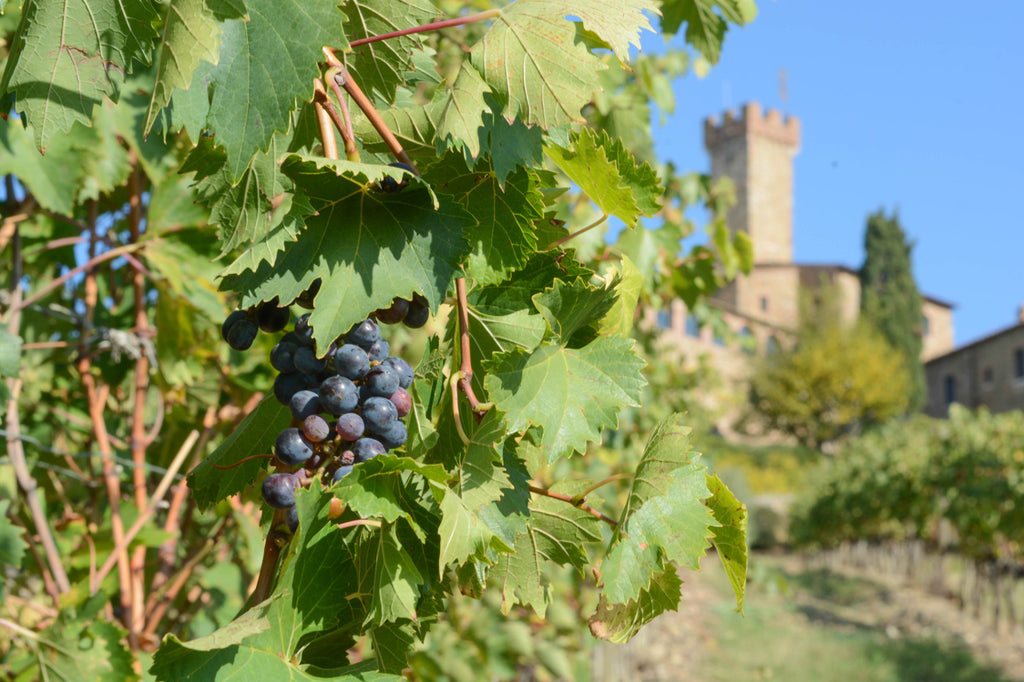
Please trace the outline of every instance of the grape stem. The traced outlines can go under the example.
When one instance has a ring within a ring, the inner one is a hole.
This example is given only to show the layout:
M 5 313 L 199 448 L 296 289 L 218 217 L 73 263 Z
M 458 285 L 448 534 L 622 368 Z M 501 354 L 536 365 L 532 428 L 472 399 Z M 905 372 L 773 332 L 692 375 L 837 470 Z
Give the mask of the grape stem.
M 562 501 L 566 502 L 578 508 L 583 510 L 607 524 L 614 529 L 619 525 L 617 521 L 588 505 L 581 499 L 560 493 L 555 492 L 532 485 L 528 485 L 530 492 Z
M 453 19 L 443 20 L 401 30 L 360 39 L 350 42 L 350 47 L 355 47 L 402 36 L 432 31 L 474 23 L 501 16 L 501 9 L 490 9 L 482 12 Z
M 379 113 L 354 80 L 351 75 L 330 51 L 325 49 L 325 54 L 333 69 L 329 70 L 335 72 L 332 80 L 350 96 L 380 135 L 387 146 L 397 160 L 407 165 L 415 175 L 419 176 L 420 174 L 414 163 L 404 150 L 395 136 L 390 130 Z
M 458 373 L 458 386 L 465 394 L 477 423 L 481 422 L 486 411 L 475 395 L 471 382 L 473 375 L 469 329 L 468 308 L 465 279 L 460 277 L 455 280 L 460 339 L 460 369 Z
M 544 249 L 549 250 L 561 245 L 566 242 L 604 223 L 609 217 L 609 213 L 603 213 L 601 217 L 588 225 L 560 239 L 553 242 Z
M 610 476 L 590 486 L 573 498 L 581 501 L 588 495 L 595 490 L 611 482 L 618 480 L 634 478 L 636 476 L 632 473 L 618 473 Z
M 338 159 L 336 140 L 333 133 L 332 124 L 340 130 L 344 127 L 339 123 L 338 116 L 327 96 L 322 83 L 318 80 L 314 80 L 314 106 L 325 158 Z
M 336 528 L 340 530 L 346 528 L 360 526 L 368 526 L 376 528 L 381 528 L 382 526 L 381 522 L 371 519 L 357 519 L 351 521 L 345 522 L 337 525 Z
M 339 84 L 339 79 L 344 77 L 339 75 L 338 67 L 331 67 L 325 75 L 324 80 L 333 91 L 340 105 L 344 126 L 339 128 L 345 143 L 346 157 L 349 161 L 360 162 L 360 155 L 355 143 L 355 138 L 348 106 Z M 335 117 L 335 126 L 339 124 Z

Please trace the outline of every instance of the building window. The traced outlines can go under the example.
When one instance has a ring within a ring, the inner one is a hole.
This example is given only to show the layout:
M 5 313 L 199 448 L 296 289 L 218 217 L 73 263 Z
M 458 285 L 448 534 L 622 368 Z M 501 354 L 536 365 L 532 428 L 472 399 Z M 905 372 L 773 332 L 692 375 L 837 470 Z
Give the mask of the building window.
M 672 315 L 670 310 L 660 310 L 657 314 L 656 322 L 659 329 L 665 330 L 671 328 Z
M 768 297 L 762 296 L 760 299 L 760 309 L 763 313 L 768 311 L 769 303 Z
M 1015 377 L 1017 379 L 1024 379 L 1024 349 L 1017 348 L 1014 353 Z
M 741 347 L 742 352 L 748 355 L 751 355 L 755 353 L 757 349 L 757 344 L 752 332 L 748 327 L 744 326 L 739 334 Z
M 725 347 L 725 338 L 722 332 L 718 331 L 715 331 L 712 341 L 713 345 L 721 347 Z
M 700 331 L 700 326 L 698 320 L 694 315 L 687 315 L 685 322 L 685 332 L 687 336 L 695 337 L 699 337 Z
M 767 341 L 766 348 L 766 354 L 770 356 L 774 354 L 779 351 L 780 347 L 778 340 L 775 336 L 770 336 Z
M 947 406 L 956 401 L 956 384 L 955 377 L 951 375 L 946 375 L 944 382 L 945 403 Z
M 982 370 L 982 375 L 981 384 L 984 389 L 990 389 L 994 382 L 994 374 L 992 369 L 989 365 Z
M 922 316 L 922 335 L 926 337 L 930 334 L 930 319 L 926 316 Z

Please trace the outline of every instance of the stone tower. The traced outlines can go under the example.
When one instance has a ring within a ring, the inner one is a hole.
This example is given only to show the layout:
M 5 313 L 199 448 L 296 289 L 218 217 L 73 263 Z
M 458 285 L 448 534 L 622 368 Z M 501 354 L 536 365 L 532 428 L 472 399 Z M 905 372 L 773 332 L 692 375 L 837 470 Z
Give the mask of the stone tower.
M 793 159 L 798 150 L 800 133 L 799 119 L 791 116 L 784 119 L 777 110 L 769 110 L 765 115 L 758 103 L 747 103 L 739 116 L 730 111 L 725 114 L 721 123 L 713 117 L 706 120 L 704 126 L 705 146 L 711 158 L 712 177 L 728 176 L 735 182 L 737 203 L 729 210 L 727 221 L 731 230 L 747 231 L 753 242 L 755 262 L 759 264 L 789 264 L 793 258 Z

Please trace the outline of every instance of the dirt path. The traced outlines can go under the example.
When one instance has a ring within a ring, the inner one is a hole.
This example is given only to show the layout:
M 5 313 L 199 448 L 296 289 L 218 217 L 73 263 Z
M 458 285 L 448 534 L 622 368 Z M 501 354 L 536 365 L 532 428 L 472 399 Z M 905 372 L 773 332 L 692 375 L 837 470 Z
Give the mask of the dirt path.
M 789 682 L 875 682 L 1024 682 L 1024 633 L 999 633 L 965 615 L 949 600 L 873 576 L 818 568 L 795 556 L 754 556 L 745 618 L 732 614 L 732 595 L 718 561 L 708 556 L 700 573 L 681 571 L 685 597 L 678 612 L 661 615 L 626 646 L 602 645 L 594 656 L 594 682 L 699 682 L 774 679 Z

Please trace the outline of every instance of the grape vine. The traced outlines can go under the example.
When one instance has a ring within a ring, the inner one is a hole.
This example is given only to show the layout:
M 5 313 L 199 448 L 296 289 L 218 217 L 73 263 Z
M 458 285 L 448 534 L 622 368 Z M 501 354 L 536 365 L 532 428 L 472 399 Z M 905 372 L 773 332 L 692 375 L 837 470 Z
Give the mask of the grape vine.
M 728 28 L 754 17 L 750 0 L 521 1 L 490 9 L 455 2 L 270 0 L 218 3 L 88 0 L 61 8 L 32 2 L 6 4 L 2 91 L 9 114 L 0 131 L 0 171 L 8 176 L 3 237 L 14 244 L 0 353 L 9 421 L 69 452 L 97 452 L 74 491 L 55 484 L 47 493 L 72 519 L 56 525 L 31 501 L 25 516 L 48 550 L 39 568 L 60 615 L 43 619 L 31 656 L 10 665 L 16 673 L 77 670 L 123 680 L 141 675 L 140 651 L 154 652 L 147 672 L 156 679 L 276 679 L 399 680 L 456 595 L 491 595 L 503 613 L 545 613 L 558 600 L 550 576 L 566 569 L 596 592 L 596 610 L 579 618 L 599 638 L 624 642 L 682 597 L 679 567 L 696 569 L 711 546 L 726 566 L 741 609 L 746 569 L 745 510 L 693 451 L 685 418 L 675 413 L 636 438 L 635 455 L 610 474 L 591 479 L 578 464 L 617 427 L 622 409 L 642 410 L 645 362 L 633 337 L 640 307 L 682 295 L 695 302 L 750 265 L 743 237 L 729 238 L 722 218 L 730 188 L 657 164 L 649 137 L 650 105 L 670 91 L 670 74 L 684 72 L 686 56 L 629 59 L 654 18 L 712 62 Z M 76 385 L 57 379 L 70 408 L 59 416 L 80 430 L 65 437 L 50 420 L 17 409 L 39 393 L 29 379 L 49 369 L 23 355 L 75 350 Z M 693 230 L 682 209 L 697 203 L 712 209 L 715 257 L 680 254 L 680 240 Z M 219 571 L 244 586 L 217 592 L 247 595 L 211 616 L 195 615 Z M 8 426 L 11 460 L 26 499 L 35 495 L 17 426 Z M 131 454 L 133 498 L 123 492 L 115 463 L 120 448 Z M 80 658 L 52 642 L 99 642 Z M 65 573 L 60 552 L 73 545 L 85 558 Z M 95 553 L 99 538 L 115 547 L 97 572 Z M 176 471 L 194 455 L 186 486 L 173 484 Z M 157 514 L 163 534 L 139 531 Z M 139 521 L 124 528 L 129 500 Z

